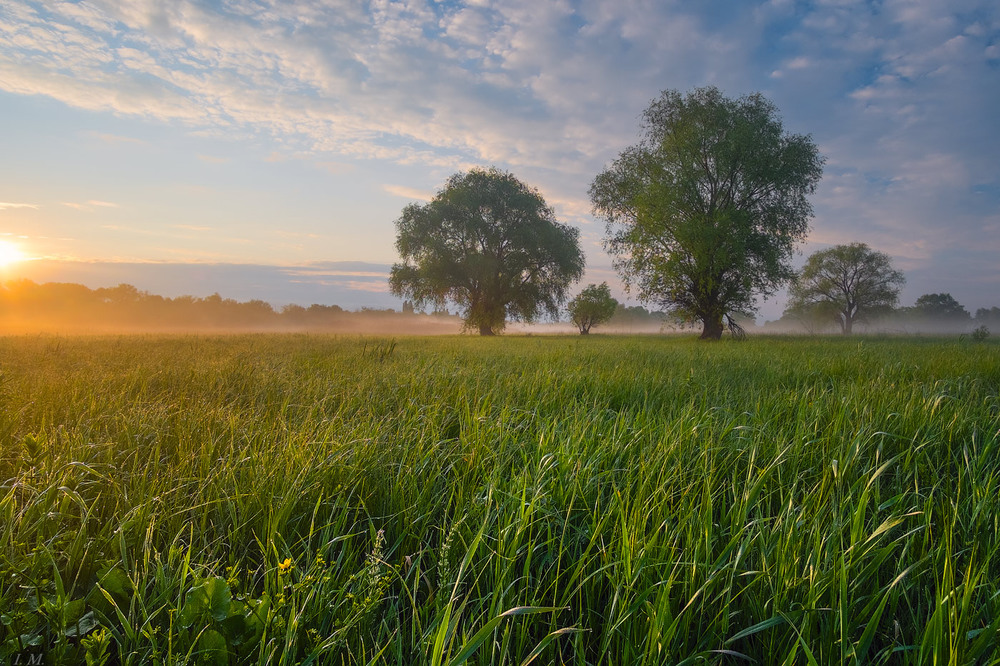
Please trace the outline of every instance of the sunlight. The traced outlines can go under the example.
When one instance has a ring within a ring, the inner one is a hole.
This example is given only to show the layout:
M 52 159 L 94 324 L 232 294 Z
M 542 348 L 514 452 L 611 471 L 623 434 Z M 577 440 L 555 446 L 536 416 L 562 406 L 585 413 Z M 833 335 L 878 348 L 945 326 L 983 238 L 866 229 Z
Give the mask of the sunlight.
M 10 241 L 0 240 L 0 269 L 23 260 L 26 257 L 17 244 Z

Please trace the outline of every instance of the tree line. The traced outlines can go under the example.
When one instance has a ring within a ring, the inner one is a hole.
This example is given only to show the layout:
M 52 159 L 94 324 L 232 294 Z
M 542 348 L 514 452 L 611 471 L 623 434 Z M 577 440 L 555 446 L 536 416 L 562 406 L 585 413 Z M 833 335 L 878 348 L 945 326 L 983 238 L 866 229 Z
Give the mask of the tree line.
M 215 294 L 205 297 L 187 295 L 171 298 L 141 290 L 129 284 L 93 289 L 74 283 L 38 283 L 28 280 L 15 280 L 0 285 L 0 323 L 6 331 L 47 329 L 105 331 L 128 330 L 292 330 L 339 332 L 366 332 L 371 331 L 425 333 L 458 332 L 463 319 L 445 309 L 421 311 L 410 302 L 404 302 L 400 310 L 364 307 L 357 310 L 348 310 L 336 305 L 313 304 L 308 306 L 290 304 L 278 307 L 259 299 L 240 301 Z M 648 310 L 641 306 L 626 306 L 613 301 L 611 316 L 600 320 L 610 326 L 626 330 L 659 327 L 665 320 L 665 313 Z
M 814 329 L 835 326 L 849 336 L 857 323 L 870 322 L 889 313 L 967 321 L 972 319 L 949 294 L 926 294 L 908 312 L 895 309 L 904 274 L 892 267 L 888 256 L 857 242 L 815 252 L 798 273 L 790 265 L 794 250 L 807 236 L 813 211 L 809 199 L 821 178 L 824 160 L 810 136 L 785 132 L 775 105 L 758 93 L 730 100 L 712 86 L 683 94 L 669 89 L 653 100 L 643 115 L 640 142 L 626 149 L 591 182 L 589 192 L 594 214 L 606 222 L 603 244 L 627 290 L 677 320 L 702 325 L 702 339 L 719 339 L 727 329 L 740 336 L 759 299 L 790 285 L 790 301 L 784 316 Z M 501 332 L 510 320 L 532 321 L 545 314 L 556 317 L 585 268 L 577 230 L 559 222 L 538 191 L 504 170 L 475 168 L 452 176 L 429 203 L 407 205 L 398 219 L 396 247 L 403 261 L 392 267 L 389 287 L 395 295 L 440 308 L 451 302 L 459 306 L 465 327 L 486 336 Z M 583 335 L 612 316 L 616 305 L 606 284 L 588 286 L 567 304 L 570 317 Z M 979 311 L 976 321 L 995 322 L 991 311 Z
M 214 294 L 206 297 L 182 296 L 170 298 L 140 290 L 131 284 L 121 284 L 115 287 L 93 289 L 74 283 L 36 283 L 26 279 L 0 284 L 0 317 L 6 330 L 15 330 L 20 326 L 28 329 L 51 327 L 64 329 L 115 330 L 129 328 L 155 330 L 213 329 L 226 330 L 270 329 L 291 330 L 338 330 L 355 328 L 363 321 L 376 321 L 386 325 L 403 322 L 410 326 L 418 319 L 457 329 L 460 319 L 444 311 L 433 315 L 418 315 L 412 307 L 401 312 L 390 309 L 363 308 L 358 311 L 348 311 L 336 305 L 313 304 L 307 307 L 293 304 L 277 308 L 262 300 L 239 301 Z

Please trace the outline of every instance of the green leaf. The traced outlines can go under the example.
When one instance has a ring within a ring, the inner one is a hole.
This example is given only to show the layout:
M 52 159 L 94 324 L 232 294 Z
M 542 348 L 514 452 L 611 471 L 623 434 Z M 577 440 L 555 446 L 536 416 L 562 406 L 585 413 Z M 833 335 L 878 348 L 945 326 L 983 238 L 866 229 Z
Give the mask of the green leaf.
M 233 615 L 220 622 L 220 629 L 232 645 L 241 645 L 251 632 L 252 633 L 250 625 L 248 623 L 247 618 L 241 615 Z
M 65 603 L 62 610 L 62 615 L 63 627 L 68 627 L 74 624 L 83 616 L 86 611 L 86 603 L 84 599 L 78 599 Z
M 132 587 L 131 582 L 126 574 L 119 569 L 113 568 L 100 575 L 100 585 L 103 589 L 112 594 L 121 597 L 127 597 L 130 593 Z
M 463 648 L 454 659 L 448 662 L 449 666 L 457 666 L 467 661 L 482 644 L 486 640 L 505 618 L 517 616 L 555 612 L 565 609 L 561 607 L 515 607 L 504 612 L 492 619 L 477 632 Z
M 777 615 L 745 629 L 726 640 L 723 644 L 728 645 L 738 640 L 767 629 L 787 622 L 785 615 Z
M 220 622 L 228 618 L 231 601 L 231 591 L 227 582 L 223 578 L 215 577 L 204 580 L 190 589 L 186 595 L 184 604 L 178 617 L 182 627 L 191 627 L 205 615 L 209 615 L 215 620 Z
M 96 618 L 94 612 L 88 612 L 66 628 L 64 635 L 68 637 L 74 637 L 83 636 L 101 625 Z
M 228 617 L 232 597 L 230 588 L 226 580 L 220 577 L 215 577 L 205 581 L 203 584 L 208 598 L 208 604 L 209 612 L 215 620 L 220 622 L 224 620 Z
M 217 666 L 228 666 L 229 660 L 229 656 L 228 645 L 224 636 L 220 633 L 214 630 L 206 630 L 200 636 L 197 642 L 197 651 L 201 662 L 211 664 Z

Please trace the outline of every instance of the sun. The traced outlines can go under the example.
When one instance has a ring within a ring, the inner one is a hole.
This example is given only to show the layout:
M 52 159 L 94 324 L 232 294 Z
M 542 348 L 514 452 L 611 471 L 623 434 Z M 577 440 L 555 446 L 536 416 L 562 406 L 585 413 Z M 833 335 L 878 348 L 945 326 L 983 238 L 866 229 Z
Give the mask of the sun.
M 17 244 L 4 240 L 0 240 L 0 269 L 9 266 L 25 259 L 25 256 Z

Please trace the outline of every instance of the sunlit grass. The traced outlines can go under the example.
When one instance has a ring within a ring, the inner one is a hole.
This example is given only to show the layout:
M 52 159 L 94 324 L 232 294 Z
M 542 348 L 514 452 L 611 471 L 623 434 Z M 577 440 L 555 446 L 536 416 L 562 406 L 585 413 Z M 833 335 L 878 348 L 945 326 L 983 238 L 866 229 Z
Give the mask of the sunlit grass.
M 623 664 L 708 663 L 988 663 L 995 660 L 1000 624 L 1000 345 L 954 340 L 755 339 L 744 343 L 705 344 L 680 338 L 549 337 L 367 339 L 310 336 L 0 338 L 0 609 L 0 661 L 43 652 L 54 662 L 79 663 L 85 650 L 112 663 L 172 663 L 185 659 L 219 663 L 523 663 Z

